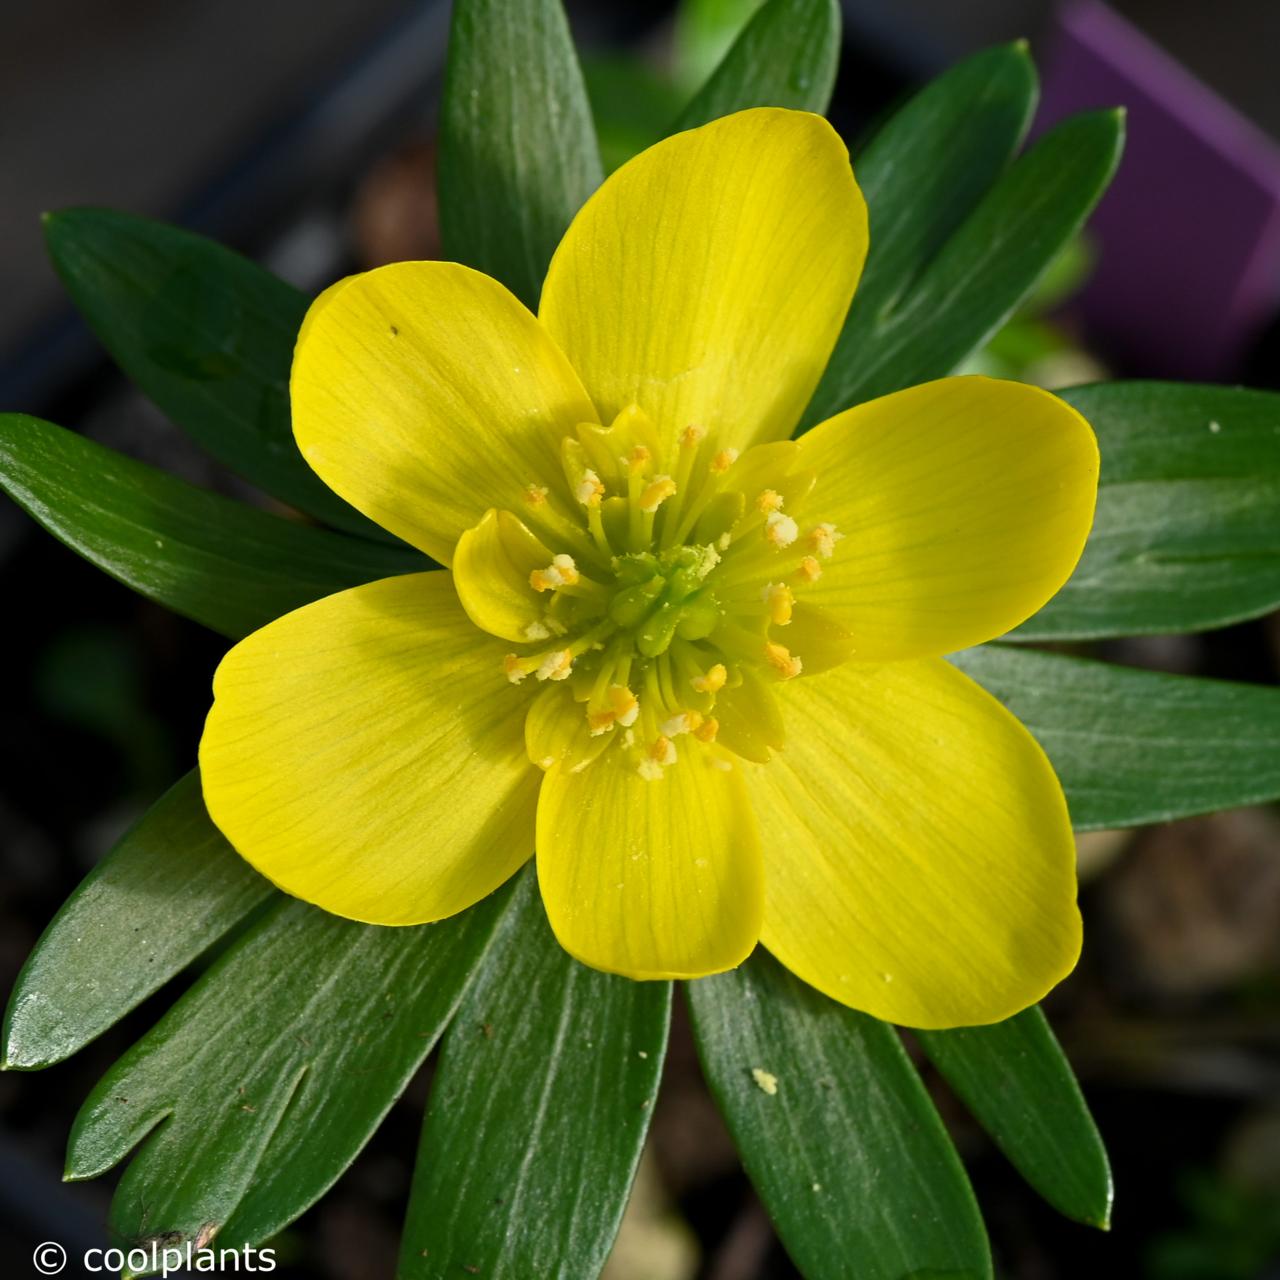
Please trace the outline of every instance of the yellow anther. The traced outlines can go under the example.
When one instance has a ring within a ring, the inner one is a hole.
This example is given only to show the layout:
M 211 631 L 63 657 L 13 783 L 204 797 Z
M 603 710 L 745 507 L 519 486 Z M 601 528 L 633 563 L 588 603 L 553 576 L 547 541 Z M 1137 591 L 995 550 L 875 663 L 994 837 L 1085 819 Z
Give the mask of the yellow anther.
M 531 642 L 549 639 L 552 633 L 549 627 L 543 621 L 535 620 L 525 625 L 523 629 L 523 638 Z
M 784 583 L 770 583 L 763 589 L 762 598 L 769 608 L 770 621 L 777 625 L 786 625 L 791 622 L 794 599 L 791 589 Z
M 532 571 L 529 577 L 530 586 L 537 592 L 552 590 L 564 585 L 571 585 L 577 583 L 581 577 L 572 556 L 562 553 L 554 556 L 550 565 L 545 568 Z
M 611 729 L 616 721 L 616 713 L 610 709 L 593 712 L 589 710 L 586 716 L 591 736 L 597 736 Z
M 639 703 L 634 693 L 626 686 L 614 684 L 610 688 L 607 695 L 613 712 L 619 724 L 626 728 L 634 724 L 639 712 Z
M 649 758 L 660 766 L 669 766 L 675 763 L 677 759 L 677 753 L 674 743 L 666 735 L 660 735 L 649 747 L 648 752 Z
M 686 711 L 668 719 L 661 727 L 662 734 L 667 738 L 671 738 L 684 734 L 695 732 L 703 722 L 701 714 L 695 711 Z
M 705 437 L 706 433 L 703 428 L 691 424 L 685 428 L 681 434 L 679 442 L 682 448 L 693 448 L 698 446 Z
M 650 461 L 651 455 L 650 450 L 642 444 L 636 444 L 626 457 L 626 465 L 630 474 L 635 475 L 640 474 Z
M 822 574 L 822 569 L 817 559 L 812 556 L 805 556 L 801 562 L 799 569 L 800 576 L 808 583 L 812 583 L 818 580 Z
M 573 654 L 567 649 L 550 652 L 542 661 L 535 672 L 538 680 L 560 681 L 568 678 L 572 670 Z
M 605 487 L 595 470 L 586 469 L 575 490 L 577 501 L 583 505 L 590 507 L 599 505 L 605 491 Z
M 513 653 L 508 653 L 503 660 L 503 669 L 509 681 L 514 684 L 518 684 L 528 675 L 528 671 L 522 666 L 519 656 Z
M 715 741 L 718 733 L 719 721 L 712 717 L 704 720 L 693 732 L 693 736 L 700 741 L 708 744 Z
M 726 448 L 716 453 L 711 462 L 711 471 L 717 474 L 722 474 L 730 468 L 739 456 L 739 451 L 734 448 Z
M 785 646 L 772 642 L 766 642 L 764 651 L 766 659 L 779 673 L 783 679 L 789 679 L 799 675 L 802 669 L 802 662 L 800 658 L 792 655 Z
M 798 527 L 794 519 L 778 511 L 773 511 L 767 517 L 765 527 L 765 537 L 775 547 L 780 549 L 792 545 L 798 536 Z
M 757 496 L 756 503 L 757 509 L 762 513 L 767 514 L 777 512 L 783 508 L 783 496 L 773 489 L 765 489 Z
M 661 475 L 655 477 L 645 488 L 640 497 L 639 504 L 642 511 L 649 513 L 655 512 L 663 501 L 675 494 L 677 490 L 676 481 L 669 475 Z
M 548 487 L 531 484 L 526 487 L 524 492 L 524 496 L 527 503 L 532 506 L 538 506 L 547 503 Z
M 834 525 L 828 522 L 823 522 L 816 526 L 810 533 L 807 540 L 810 546 L 824 559 L 828 559 L 832 556 L 836 542 L 842 540 L 844 535 L 839 532 Z
M 693 677 L 690 683 L 695 691 L 702 693 L 715 693 L 724 687 L 727 679 L 727 670 L 723 663 L 716 663 L 703 675 Z

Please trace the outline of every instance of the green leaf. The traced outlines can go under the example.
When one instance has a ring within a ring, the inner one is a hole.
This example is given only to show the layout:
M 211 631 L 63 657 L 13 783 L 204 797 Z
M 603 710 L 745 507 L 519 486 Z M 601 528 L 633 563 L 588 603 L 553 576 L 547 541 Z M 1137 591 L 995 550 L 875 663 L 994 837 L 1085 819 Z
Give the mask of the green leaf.
M 90 562 L 151 600 L 233 638 L 245 635 L 278 616 L 312 600 L 367 581 L 430 567 L 424 556 L 404 546 L 381 545 L 286 520 L 201 489 L 47 422 L 23 415 L 0 415 L 0 487 L 52 534 Z
M 400 1277 L 454 1277 L 462 1274 L 595 1277 L 602 1267 L 617 1231 L 646 1134 L 664 1059 L 670 1011 L 670 983 L 639 983 L 586 968 L 563 952 L 547 924 L 531 867 L 516 890 L 513 905 L 445 1040 L 424 1127 L 402 1245 Z
M 68 209 L 45 217 L 46 242 L 53 263 L 78 309 L 117 363 L 166 414 L 217 459 L 271 495 L 335 527 L 386 541 L 390 537 L 327 488 L 304 461 L 292 437 L 288 393 L 293 346 L 309 301 L 303 294 L 227 248 L 188 231 L 108 209 Z
M 1280 798 L 1280 690 L 1223 681 L 1156 674 L 1088 660 L 988 644 L 953 656 L 953 661 L 1008 706 L 1041 742 L 1065 788 L 1074 827 L 1082 830 L 1137 826 Z
M 787 1249 L 801 1272 L 814 1280 L 900 1280 L 904 1277 L 991 1276 L 991 1263 L 983 1225 L 963 1168 L 934 1109 L 893 1028 L 827 999 L 794 977 L 760 948 L 743 966 L 729 973 L 685 984 L 702 1067 L 747 1169 Z
M 439 183 L 440 216 L 445 255 L 495 277 L 535 310 L 550 258 L 575 213 L 602 180 L 601 162 L 586 90 L 560 0 L 455 0 L 441 113 Z
M 1027 1181 L 1053 1206 L 1070 1218 L 1104 1229 L 1108 1228 L 1113 1188 L 1105 1149 L 1072 1071 L 1043 1014 L 1035 1006 L 1002 1023 L 978 1027 L 914 1033 L 931 1061 Z
M 3 1027 L 3 1064 L 6 1069 L 40 1069 L 71 1056 L 185 968 L 275 891 L 234 851 L 207 817 L 196 772 L 183 777 L 129 830 L 64 903 L 27 960 L 11 993 Z
M 1097 516 L 1084 555 L 1071 580 L 1049 604 L 1013 634 L 1016 639 L 1039 640 L 1196 631 L 1257 616 L 1280 607 L 1280 394 L 1232 388 L 1170 383 L 1104 383 L 1061 393 L 1095 426 L 1102 462 Z
M 785 107 L 822 113 L 827 108 L 835 80 L 840 48 L 840 10 L 837 0 L 768 0 L 746 26 L 712 76 L 680 115 L 671 132 L 692 128 L 736 111 L 759 106 Z
M 763 0 L 680 0 L 676 7 L 671 53 L 673 80 L 686 89 L 686 97 L 704 84 L 724 58 L 744 27 L 761 7 Z
M 77 1180 L 100 1175 L 143 1142 L 121 1179 L 110 1211 L 113 1235 L 126 1244 L 206 1242 L 214 1230 L 222 1247 L 258 1242 L 277 1232 L 323 1194 L 364 1145 L 449 1020 L 509 895 L 502 890 L 469 911 L 435 925 L 386 929 L 343 920 L 292 899 L 281 900 L 217 961 L 153 1029 L 113 1066 L 87 1099 L 72 1128 L 66 1177 Z
M 868 263 L 837 346 L 805 417 L 810 425 L 854 404 L 948 374 L 1014 312 L 1069 240 L 1075 236 L 1116 170 L 1123 142 L 1123 116 L 1117 111 L 1087 113 L 1065 121 L 1006 169 L 1035 103 L 1034 72 L 1022 46 L 1014 46 L 982 53 L 928 86 L 887 123 L 854 165 L 871 213 Z

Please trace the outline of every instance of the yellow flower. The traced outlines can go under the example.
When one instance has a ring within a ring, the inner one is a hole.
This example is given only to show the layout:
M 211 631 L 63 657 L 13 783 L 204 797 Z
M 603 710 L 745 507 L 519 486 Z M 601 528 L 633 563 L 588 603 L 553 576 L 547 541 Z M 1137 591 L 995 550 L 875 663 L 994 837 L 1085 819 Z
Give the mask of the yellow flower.
M 1040 607 L 1070 575 L 1091 524 L 1098 458 L 1090 426 L 1056 397 L 1026 386 L 978 378 L 945 379 L 858 406 L 789 441 L 834 345 L 867 252 L 867 213 L 840 139 L 817 115 L 761 108 L 662 141 L 614 174 L 574 219 L 550 266 L 537 318 L 495 280 L 453 263 L 401 263 L 340 281 L 314 303 L 298 340 L 291 385 L 296 439 L 310 464 L 336 493 L 449 568 L 375 582 L 301 608 L 237 644 L 220 666 L 200 757 L 209 813 L 243 856 L 284 890 L 346 917 L 385 925 L 433 921 L 464 909 L 508 879 L 535 849 L 543 901 L 560 943 L 584 963 L 637 978 L 696 977 L 738 965 L 760 940 L 798 975 L 840 1002 L 906 1025 L 933 1027 L 1000 1020 L 1037 999 L 1073 967 L 1080 945 L 1072 840 L 1061 786 L 1023 726 L 940 655 L 999 636 Z

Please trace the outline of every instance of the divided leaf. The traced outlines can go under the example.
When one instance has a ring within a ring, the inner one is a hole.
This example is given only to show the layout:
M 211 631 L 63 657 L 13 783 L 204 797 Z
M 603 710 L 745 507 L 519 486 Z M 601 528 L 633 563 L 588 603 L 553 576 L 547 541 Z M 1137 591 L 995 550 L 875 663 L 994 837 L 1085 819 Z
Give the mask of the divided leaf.
M 1158 674 L 1088 660 L 988 644 L 953 656 L 952 661 L 1008 706 L 1042 744 L 1064 786 L 1076 830 L 1138 826 L 1280 798 L 1280 690 L 1233 682 Z
M 309 301 L 303 294 L 246 259 L 215 242 L 177 227 L 112 210 L 79 208 L 46 216 L 46 243 L 55 268 L 85 319 L 119 366 L 174 421 L 214 457 L 269 494 L 337 528 L 387 542 L 389 536 L 327 488 L 304 461 L 292 437 L 288 393 L 293 346 Z
M 1039 641 L 1198 631 L 1257 616 L 1280 607 L 1280 394 L 1236 388 L 1159 382 L 1117 382 L 1073 389 L 1060 394 L 1090 421 L 1098 435 L 1102 461 L 1097 515 L 1082 561 L 1063 590 L 1010 637 Z
M 670 983 L 638 983 L 590 969 L 567 956 L 549 930 L 531 866 L 523 873 L 510 910 L 448 1033 L 428 1107 L 402 1245 L 400 1276 L 422 1278 L 506 1274 L 593 1277 L 600 1272 L 617 1232 L 648 1128 L 664 1060 L 670 1012 Z
M 573 216 L 604 177 L 583 77 L 560 0 L 455 0 L 440 122 L 439 203 L 445 256 L 473 267 L 501 281 L 534 310 L 551 256 Z
M 1033 1007 L 1004 1022 L 988 1026 L 914 1033 L 928 1057 L 1009 1159 L 1044 1198 L 1066 1216 L 1101 1229 L 1108 1228 L 1113 1190 L 1107 1154 L 1070 1066 L 1040 1009 Z
M 146 597 L 235 639 L 310 601 L 360 583 L 430 567 L 423 555 L 403 545 L 378 544 L 284 519 L 199 488 L 53 424 L 26 415 L 0 415 L 0 486 L 48 531 L 94 565 Z
M 948 374 L 1008 318 L 1080 228 L 1115 172 L 1123 142 L 1123 116 L 1117 111 L 1086 113 L 1066 120 L 1010 165 L 1035 103 L 1035 73 L 1022 45 L 981 53 L 927 86 L 886 124 L 853 166 L 870 208 L 870 248 L 867 266 L 830 362 L 804 418 L 808 426 L 860 402 Z
M 768 0 L 747 24 L 707 82 L 683 110 L 670 132 L 690 129 L 737 111 L 758 106 L 773 106 L 824 113 L 829 103 L 839 61 L 841 22 L 838 0 Z
M 194 770 L 176 783 L 117 843 L 61 907 L 28 958 L 13 989 L 5 1017 L 3 1059 L 5 1068 L 39 1069 L 71 1056 L 180 972 L 276 891 L 239 856 L 211 823 L 203 803 L 198 776 Z
M 811 1280 L 896 1280 L 906 1276 L 991 1276 L 991 1260 L 981 1217 L 960 1161 L 919 1078 L 892 1027 L 832 1002 L 793 976 L 761 948 L 735 971 L 685 984 L 702 1067 L 748 1172 L 794 1263 Z
M 413 928 L 380 928 L 344 920 L 292 899 L 279 901 L 207 971 L 158 1024 L 115 1064 L 89 1096 L 73 1125 L 66 1174 L 74 1180 L 98 1176 L 142 1144 L 120 1181 L 110 1213 L 113 1235 L 126 1245 L 183 1245 L 216 1237 L 224 1248 L 259 1242 L 282 1228 L 322 1195 L 362 1148 L 447 1024 L 510 896 L 504 889 L 456 918 Z

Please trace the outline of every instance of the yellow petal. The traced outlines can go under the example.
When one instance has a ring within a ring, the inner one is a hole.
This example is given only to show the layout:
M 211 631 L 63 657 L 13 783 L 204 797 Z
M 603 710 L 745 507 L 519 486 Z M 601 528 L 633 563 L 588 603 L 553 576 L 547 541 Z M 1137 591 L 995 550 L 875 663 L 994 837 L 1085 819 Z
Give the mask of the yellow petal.
M 714 432 L 718 448 L 737 447 L 790 435 L 816 384 L 839 332 L 867 251 L 866 206 L 851 173 L 846 148 L 824 119 L 806 113 L 764 107 L 738 113 L 655 144 L 613 174 L 579 212 L 551 262 L 539 314 L 586 384 L 605 421 L 633 402 L 651 416 L 668 445 L 689 424 Z
M 340 282 L 317 298 L 304 323 L 295 352 L 291 383 L 293 427 L 301 452 L 327 485 L 370 518 L 446 564 L 461 531 L 475 524 L 488 507 L 519 509 L 527 487 L 563 483 L 557 443 L 574 425 L 597 417 L 576 375 L 535 317 L 498 282 L 455 263 L 396 263 Z
M 201 742 L 200 762 L 205 798 L 212 818 L 244 858 L 281 889 L 339 915 L 376 924 L 406 925 L 443 918 L 470 906 L 506 880 L 531 854 L 538 775 L 525 756 L 522 711 L 529 698 L 502 676 L 503 644 L 475 631 L 457 601 L 449 574 L 434 572 L 382 580 L 331 596 L 284 616 L 236 645 L 221 662 L 214 680 L 215 701 Z
M 1080 952 L 1081 926 L 1076 901 L 1074 844 L 1061 788 L 1044 754 L 1022 725 L 996 701 L 942 659 L 929 659 L 870 668 L 851 664 L 810 680 L 795 680 L 779 691 L 787 721 L 787 746 L 767 765 L 752 768 L 750 780 L 766 858 L 766 909 L 762 940 L 795 974 L 836 1000 L 885 1020 L 926 1029 L 1000 1021 L 1039 999 L 1072 969 Z
M 799 593 L 804 600 L 826 607 L 853 635 L 853 658 L 874 661 L 940 655 L 1000 636 L 1035 612 L 1062 586 L 1076 566 L 1091 524 L 1097 492 L 1098 449 L 1091 427 L 1074 409 L 1048 392 L 1021 384 L 976 376 L 939 380 L 863 404 L 822 423 L 800 439 L 800 465 L 816 469 L 819 480 L 807 507 L 844 535 L 821 565 L 821 577 Z
M 731 968 L 746 958 L 758 939 L 762 908 L 761 853 L 740 767 L 735 763 L 726 771 L 716 765 L 726 757 L 682 735 L 678 760 L 652 781 L 639 776 L 630 753 L 616 746 L 576 775 L 556 763 L 544 777 L 538 805 L 537 854 L 539 880 L 550 923 L 563 948 L 592 967 L 640 979 L 697 977 Z
M 518 518 L 505 511 L 489 510 L 477 525 L 463 533 L 456 546 L 453 561 L 453 575 L 459 599 L 473 623 L 491 634 L 517 643 L 546 637 L 530 634 L 530 627 L 537 627 L 543 615 L 543 600 L 530 584 L 530 574 L 551 564 L 553 554 Z

